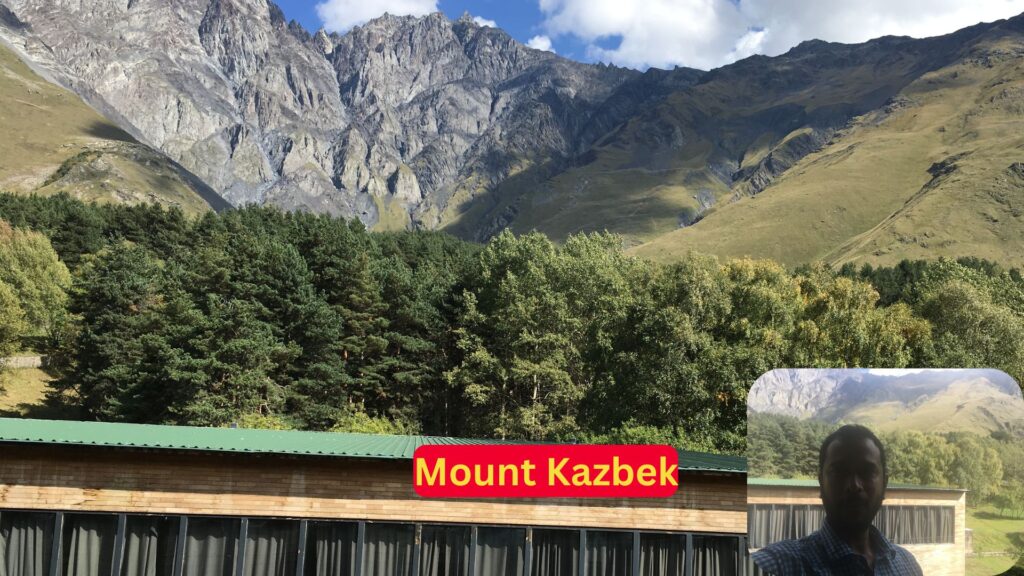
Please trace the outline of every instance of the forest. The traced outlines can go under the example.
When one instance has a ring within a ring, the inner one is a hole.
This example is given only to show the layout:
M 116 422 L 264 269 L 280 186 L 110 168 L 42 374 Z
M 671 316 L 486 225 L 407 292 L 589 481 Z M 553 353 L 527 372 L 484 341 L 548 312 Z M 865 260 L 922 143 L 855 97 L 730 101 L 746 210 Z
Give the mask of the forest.
M 811 264 L 792 270 L 768 260 L 730 259 L 691 254 L 670 265 L 630 257 L 617 236 L 596 233 L 575 235 L 559 245 L 538 234 L 501 233 L 482 246 L 438 232 L 373 233 L 356 221 L 252 206 L 189 219 L 173 207 L 86 204 L 65 195 L 42 197 L 3 194 L 0 201 L 0 358 L 28 348 L 44 355 L 53 380 L 49 400 L 73 405 L 83 419 L 166 424 L 402 433 L 581 442 L 658 442 L 701 451 L 742 453 L 745 447 L 747 390 L 760 374 L 777 367 L 995 367 L 1020 380 L 1024 372 L 1024 285 L 1020 273 L 980 259 L 917 261 L 881 268 Z
M 966 488 L 968 492 L 967 504 L 973 508 L 987 503 L 1007 517 L 1024 518 L 1024 445 L 1018 432 L 1001 431 L 986 435 L 968 432 L 928 433 L 912 430 L 900 430 L 877 435 L 885 447 L 890 484 Z M 748 461 L 751 477 L 817 479 L 819 449 L 822 442 L 838 425 L 811 419 L 802 420 L 780 414 L 752 413 L 748 421 L 749 443 Z

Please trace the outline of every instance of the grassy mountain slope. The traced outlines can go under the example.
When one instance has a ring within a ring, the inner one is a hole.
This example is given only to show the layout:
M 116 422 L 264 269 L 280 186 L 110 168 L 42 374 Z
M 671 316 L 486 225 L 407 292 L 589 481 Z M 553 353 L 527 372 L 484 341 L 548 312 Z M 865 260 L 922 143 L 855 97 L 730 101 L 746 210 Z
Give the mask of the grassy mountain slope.
M 0 189 L 11 192 L 49 194 L 64 191 L 83 200 L 105 202 L 156 202 L 180 207 L 187 213 L 196 214 L 226 204 L 193 176 L 161 154 L 137 142 L 133 138 L 87 105 L 76 95 L 38 76 L 11 51 L 0 44 Z
M 1024 256 L 1018 248 L 1024 236 L 1024 76 L 1024 16 L 996 25 L 963 46 L 957 59 L 910 82 L 887 105 L 859 116 L 818 151 L 804 156 L 761 193 L 719 206 L 694 226 L 668 233 L 635 249 L 637 255 L 668 261 L 690 250 L 733 256 L 770 257 L 792 265 L 819 258 L 836 264 L 865 261 L 892 263 L 904 258 L 975 255 L 1015 265 L 1024 264 Z
M 1024 405 L 1018 396 L 1010 395 L 994 386 L 983 377 L 956 381 L 940 393 L 922 397 L 918 401 L 909 403 L 883 402 L 859 407 L 842 416 L 846 421 L 862 423 L 879 431 L 917 430 L 922 432 L 937 433 L 956 431 L 969 431 L 984 435 L 994 431 L 1024 432 Z
M 694 84 L 673 91 L 617 127 L 567 166 L 529 169 L 499 185 L 489 216 L 508 223 L 518 232 L 536 229 L 560 239 L 574 232 L 607 229 L 624 235 L 629 244 L 648 242 L 677 229 L 690 226 L 715 206 L 758 194 L 808 154 L 826 146 L 851 119 L 876 110 L 922 76 L 958 60 L 963 49 L 991 28 L 982 24 L 944 37 L 920 40 L 888 37 L 853 46 L 815 41 L 805 42 L 780 57 L 753 57 L 701 75 Z

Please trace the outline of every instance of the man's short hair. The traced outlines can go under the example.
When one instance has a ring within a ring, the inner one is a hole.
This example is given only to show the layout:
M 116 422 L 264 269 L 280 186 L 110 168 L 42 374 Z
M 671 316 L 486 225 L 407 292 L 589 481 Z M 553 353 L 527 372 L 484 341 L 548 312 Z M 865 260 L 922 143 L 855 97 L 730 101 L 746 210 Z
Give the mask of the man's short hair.
M 821 445 L 819 453 L 819 476 L 823 473 L 824 465 L 827 451 L 829 446 L 834 442 L 838 440 L 851 441 L 870 439 L 879 449 L 883 475 L 883 479 L 887 479 L 887 464 L 885 448 L 882 443 L 878 438 L 871 430 L 864 426 L 855 424 L 847 424 L 837 429 L 827 436 Z

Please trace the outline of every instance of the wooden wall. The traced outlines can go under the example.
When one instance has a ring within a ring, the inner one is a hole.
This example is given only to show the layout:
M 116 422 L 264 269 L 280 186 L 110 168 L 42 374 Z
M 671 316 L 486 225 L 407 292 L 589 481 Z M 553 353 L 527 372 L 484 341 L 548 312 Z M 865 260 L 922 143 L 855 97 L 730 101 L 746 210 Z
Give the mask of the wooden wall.
M 412 486 L 412 462 L 340 458 L 327 458 L 99 448 L 17 444 L 0 444 L 0 509 L 42 509 L 47 510 L 381 520 L 717 532 L 742 534 L 746 532 L 746 478 L 739 474 L 683 474 L 678 494 L 668 499 L 576 500 L 429 500 L 417 497 Z

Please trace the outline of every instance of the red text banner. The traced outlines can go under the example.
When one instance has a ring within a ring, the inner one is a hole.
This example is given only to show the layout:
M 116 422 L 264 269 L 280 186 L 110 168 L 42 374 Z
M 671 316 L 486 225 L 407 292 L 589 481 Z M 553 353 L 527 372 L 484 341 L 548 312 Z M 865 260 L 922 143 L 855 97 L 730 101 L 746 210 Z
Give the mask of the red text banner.
M 672 496 L 678 488 L 678 452 L 670 446 L 655 445 L 424 445 L 415 450 L 413 471 L 415 491 L 423 498 L 660 498 Z

